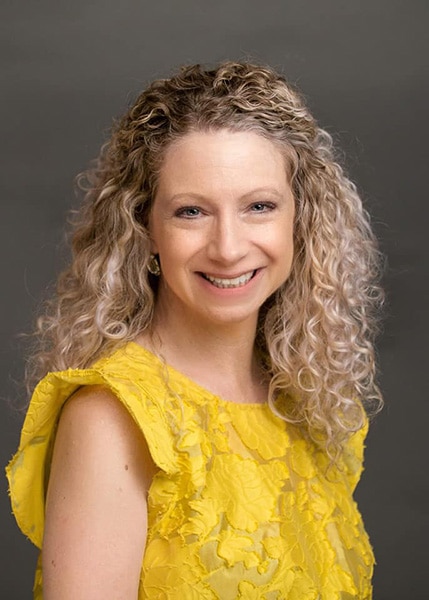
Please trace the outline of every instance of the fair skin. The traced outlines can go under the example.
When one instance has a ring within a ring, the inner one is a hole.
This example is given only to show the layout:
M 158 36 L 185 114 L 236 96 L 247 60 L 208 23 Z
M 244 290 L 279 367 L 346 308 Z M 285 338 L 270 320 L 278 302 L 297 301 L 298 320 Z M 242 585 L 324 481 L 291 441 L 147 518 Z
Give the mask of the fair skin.
M 153 252 L 159 253 L 162 271 L 153 327 L 150 335 L 141 335 L 137 341 L 150 349 L 159 350 L 168 362 L 215 393 L 236 402 L 265 402 L 267 391 L 254 351 L 258 312 L 262 304 L 289 276 L 293 255 L 294 200 L 288 181 L 285 157 L 272 143 L 254 133 L 235 133 L 220 131 L 212 133 L 191 133 L 167 150 L 149 223 Z M 100 386 L 79 389 L 68 401 L 63 409 L 56 438 L 46 504 L 46 522 L 43 549 L 44 600 L 136 600 L 147 529 L 147 493 L 156 470 L 141 432 L 128 413 L 111 392 Z

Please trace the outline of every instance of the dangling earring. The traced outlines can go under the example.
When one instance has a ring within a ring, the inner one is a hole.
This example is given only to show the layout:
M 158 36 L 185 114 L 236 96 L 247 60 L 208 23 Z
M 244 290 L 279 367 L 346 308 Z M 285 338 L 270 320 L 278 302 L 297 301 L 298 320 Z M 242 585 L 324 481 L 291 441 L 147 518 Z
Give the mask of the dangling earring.
M 148 262 L 147 268 L 150 273 L 155 276 L 160 276 L 161 272 L 160 265 L 157 256 L 158 255 L 152 254 L 150 256 L 149 264 Z

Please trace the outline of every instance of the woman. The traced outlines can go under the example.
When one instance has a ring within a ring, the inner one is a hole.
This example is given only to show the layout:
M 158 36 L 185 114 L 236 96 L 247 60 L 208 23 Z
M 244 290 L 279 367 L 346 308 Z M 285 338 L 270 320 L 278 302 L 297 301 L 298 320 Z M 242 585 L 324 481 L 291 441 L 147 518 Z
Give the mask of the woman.
M 35 361 L 36 377 L 45 376 L 34 392 L 24 426 L 19 450 L 8 468 L 13 508 L 20 527 L 42 551 L 36 575 L 35 598 L 73 600 L 152 598 L 209 599 L 299 599 L 370 598 L 373 555 L 352 495 L 360 475 L 366 422 L 363 405 L 382 403 L 374 379 L 374 312 L 381 296 L 377 286 L 378 256 L 366 213 L 354 187 L 334 160 L 330 136 L 320 129 L 295 91 L 272 69 L 244 63 L 225 63 L 213 70 L 186 66 L 174 78 L 152 82 L 115 128 L 94 169 L 87 174 L 87 196 L 74 230 L 72 264 L 59 280 L 57 297 L 38 324 L 43 345 Z

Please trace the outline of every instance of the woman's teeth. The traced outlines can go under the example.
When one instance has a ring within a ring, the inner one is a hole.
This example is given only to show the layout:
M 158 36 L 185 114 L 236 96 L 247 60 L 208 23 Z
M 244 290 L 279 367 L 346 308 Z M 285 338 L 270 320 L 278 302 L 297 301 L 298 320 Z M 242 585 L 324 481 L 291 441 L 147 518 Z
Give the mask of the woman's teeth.
M 231 279 L 220 278 L 214 277 L 204 274 L 204 277 L 214 285 L 220 288 L 233 288 L 242 286 L 246 284 L 254 275 L 255 271 L 251 271 L 238 277 Z

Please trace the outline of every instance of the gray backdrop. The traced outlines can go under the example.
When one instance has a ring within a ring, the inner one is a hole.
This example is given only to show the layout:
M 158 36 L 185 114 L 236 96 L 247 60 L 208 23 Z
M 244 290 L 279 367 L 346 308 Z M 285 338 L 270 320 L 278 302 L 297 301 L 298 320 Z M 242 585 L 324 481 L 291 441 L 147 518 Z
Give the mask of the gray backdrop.
M 427 599 L 428 480 L 427 471 L 428 388 L 425 365 L 428 324 L 427 296 L 428 280 L 422 271 L 427 245 L 428 39 L 428 0 L 290 0 L 152 0 L 92 0 L 20 2 L 2 1 L 1 27 L 1 221 L 2 293 L 0 365 L 2 389 L 0 463 L 5 465 L 17 445 L 22 416 L 10 408 L 9 401 L 24 401 L 19 385 L 23 374 L 22 348 L 17 335 L 30 329 L 40 299 L 67 256 L 61 248 L 63 222 L 74 200 L 73 178 L 96 154 L 114 115 L 118 115 L 149 79 L 169 74 L 172 68 L 182 63 L 253 57 L 277 67 L 302 89 L 321 124 L 334 134 L 344 151 L 346 167 L 366 200 L 389 264 L 385 282 L 388 293 L 385 326 L 379 345 L 382 384 L 387 406 L 374 424 L 368 440 L 365 471 L 357 495 L 378 560 L 374 582 L 376 600 Z M 8 600 L 30 598 L 36 552 L 19 532 L 10 514 L 5 479 L 0 479 L 1 555 L 0 596 Z

